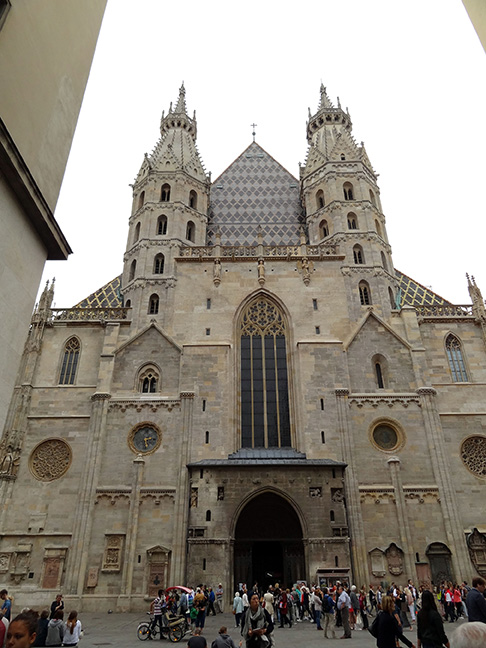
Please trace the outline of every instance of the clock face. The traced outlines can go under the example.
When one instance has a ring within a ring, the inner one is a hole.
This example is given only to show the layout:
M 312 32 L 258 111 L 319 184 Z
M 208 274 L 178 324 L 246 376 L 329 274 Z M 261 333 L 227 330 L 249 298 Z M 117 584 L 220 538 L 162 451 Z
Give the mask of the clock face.
M 140 424 L 130 432 L 128 441 L 131 448 L 134 452 L 146 454 L 153 452 L 159 447 L 161 440 L 161 436 L 159 431 L 155 426 L 147 424 Z

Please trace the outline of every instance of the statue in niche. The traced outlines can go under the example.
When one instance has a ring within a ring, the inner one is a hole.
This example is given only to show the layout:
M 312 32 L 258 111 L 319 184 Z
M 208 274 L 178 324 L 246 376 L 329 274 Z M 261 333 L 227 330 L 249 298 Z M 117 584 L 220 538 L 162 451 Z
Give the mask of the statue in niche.
M 19 453 L 14 451 L 11 445 L 9 445 L 3 455 L 0 461 L 0 475 L 10 476 L 14 476 L 17 474 L 20 461 Z
M 258 282 L 262 287 L 265 282 L 265 271 L 264 260 L 259 258 L 258 263 Z
M 213 269 L 213 280 L 214 284 L 218 286 L 221 282 L 221 264 L 220 259 L 215 259 Z

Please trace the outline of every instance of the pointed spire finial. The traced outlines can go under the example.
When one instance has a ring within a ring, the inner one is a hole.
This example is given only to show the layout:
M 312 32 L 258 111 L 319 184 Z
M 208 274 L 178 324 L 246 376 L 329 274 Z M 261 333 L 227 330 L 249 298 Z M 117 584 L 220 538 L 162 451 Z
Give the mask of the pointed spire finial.
M 327 94 L 327 90 L 321 81 L 320 90 L 320 101 L 318 110 L 320 110 L 326 108 L 332 108 L 334 107 Z
M 177 104 L 174 111 L 176 113 L 181 113 L 186 114 L 185 90 L 184 83 L 184 82 L 182 82 L 182 84 L 179 90 L 179 95 L 178 99 Z

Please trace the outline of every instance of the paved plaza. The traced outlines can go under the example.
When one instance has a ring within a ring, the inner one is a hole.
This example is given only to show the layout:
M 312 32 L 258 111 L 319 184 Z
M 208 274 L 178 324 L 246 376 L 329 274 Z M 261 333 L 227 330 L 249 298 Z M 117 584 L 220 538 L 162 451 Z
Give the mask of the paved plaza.
M 137 638 L 136 630 L 139 622 L 148 619 L 143 613 L 109 614 L 105 612 L 80 614 L 80 618 L 85 629 L 85 635 L 81 643 L 81 648 L 92 648 L 116 646 L 116 648 L 142 648 L 142 643 Z M 337 640 L 325 639 L 322 632 L 317 631 L 314 624 L 305 622 L 296 624 L 290 629 L 286 628 L 282 629 L 275 628 L 275 648 L 294 648 L 298 647 L 315 648 L 330 644 L 337 645 Z M 203 633 L 210 647 L 212 642 L 216 637 L 221 626 L 226 624 L 230 635 L 238 647 L 240 636 L 239 631 L 234 628 L 234 615 L 224 613 L 208 619 Z M 346 641 L 345 646 L 376 647 L 376 640 L 366 631 L 355 631 L 351 640 Z M 449 637 L 456 626 L 463 620 L 453 624 L 445 623 L 445 629 Z M 416 644 L 416 632 L 406 630 L 405 635 Z M 186 646 L 189 634 L 184 639 L 179 645 Z M 172 645 L 168 640 L 163 640 L 167 646 Z M 338 636 L 342 634 L 341 629 Z

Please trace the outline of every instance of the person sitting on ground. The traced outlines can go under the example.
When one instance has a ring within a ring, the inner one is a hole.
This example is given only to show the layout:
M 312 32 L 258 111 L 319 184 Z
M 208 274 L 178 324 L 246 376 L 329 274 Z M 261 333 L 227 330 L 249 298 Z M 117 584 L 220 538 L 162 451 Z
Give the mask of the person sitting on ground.
M 211 643 L 211 648 L 236 648 L 235 644 L 230 636 L 228 635 L 226 626 L 222 626 L 219 631 L 219 636 Z
M 194 630 L 194 634 L 190 638 L 187 644 L 188 648 L 207 648 L 207 642 L 204 636 L 201 635 L 202 630 L 199 626 Z
M 54 618 L 49 621 L 48 626 L 47 635 L 45 645 L 48 646 L 61 646 L 63 641 L 64 633 L 64 625 L 63 620 L 64 614 L 63 610 L 59 610 L 59 611 L 55 613 Z
M 453 633 L 451 637 L 451 648 L 484 648 L 486 645 L 486 624 L 481 622 L 475 622 L 462 623 Z
M 16 616 L 9 625 L 7 632 L 6 644 L 7 648 L 30 648 L 34 642 L 36 637 L 36 630 L 38 618 L 38 613 L 32 610 L 27 610 Z
M 33 646 L 36 647 L 42 647 L 46 645 L 47 634 L 49 621 L 49 611 L 46 609 L 41 612 L 40 618 L 37 623 L 36 636 Z M 2 645 L 0 641 L 0 646 Z

